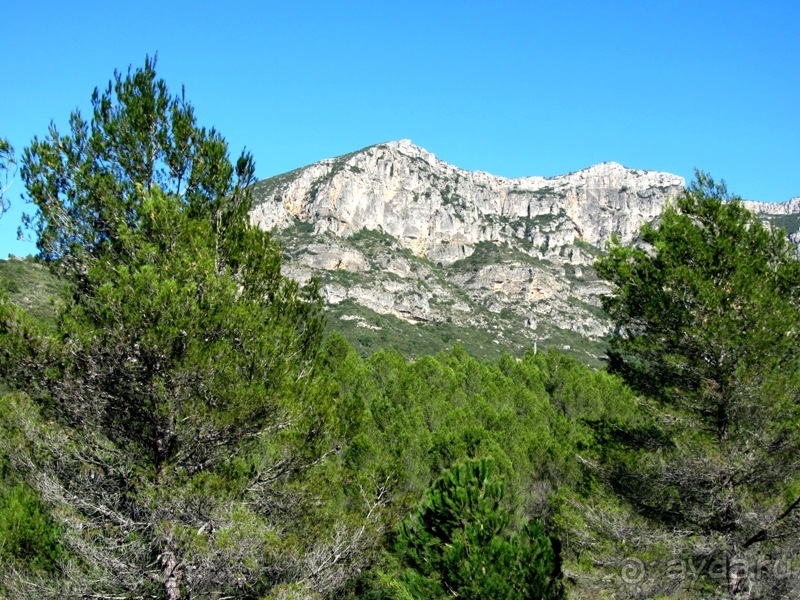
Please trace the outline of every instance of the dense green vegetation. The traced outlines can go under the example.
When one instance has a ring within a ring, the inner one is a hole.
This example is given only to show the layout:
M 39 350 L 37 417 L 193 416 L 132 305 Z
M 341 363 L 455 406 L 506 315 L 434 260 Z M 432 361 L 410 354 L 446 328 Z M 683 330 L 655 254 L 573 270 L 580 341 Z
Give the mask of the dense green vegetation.
M 776 226 L 781 227 L 785 230 L 787 234 L 793 234 L 800 231 L 800 215 L 796 214 L 789 215 L 782 215 L 774 217 L 772 221 Z
M 21 161 L 23 180 L 38 212 L 27 221 L 37 236 L 41 263 L 28 259 L 3 262 L 0 313 L 0 597 L 19 598 L 563 598 L 779 598 L 797 596 L 800 519 L 800 346 L 800 265 L 781 231 L 765 228 L 703 173 L 672 210 L 643 234 L 648 251 L 612 245 L 597 270 L 616 287 L 604 306 L 620 328 L 609 349 L 609 369 L 594 369 L 556 351 L 476 358 L 472 346 L 477 338 L 445 330 L 448 342 L 408 357 L 391 346 L 416 343 L 387 324 L 385 346 L 361 353 L 338 332 L 326 332 L 317 285 L 301 286 L 282 276 L 279 245 L 247 221 L 252 161 L 246 154 L 232 164 L 223 138 L 197 125 L 191 105 L 170 94 L 149 61 L 94 94 L 92 117 L 72 116 L 69 132 L 34 140 Z M 388 242 L 365 232 L 353 241 L 365 251 Z

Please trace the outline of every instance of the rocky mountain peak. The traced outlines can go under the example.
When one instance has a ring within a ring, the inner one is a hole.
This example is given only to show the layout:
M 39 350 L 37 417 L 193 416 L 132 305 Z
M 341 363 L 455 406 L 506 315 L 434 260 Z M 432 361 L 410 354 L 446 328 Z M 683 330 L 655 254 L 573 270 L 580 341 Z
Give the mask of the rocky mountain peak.
M 600 296 L 610 291 L 591 266 L 613 234 L 626 244 L 636 239 L 642 224 L 658 217 L 666 203 L 684 190 L 684 179 L 668 173 L 631 169 L 610 161 L 561 176 L 509 178 L 454 167 L 407 139 L 379 144 L 259 182 L 254 187 L 253 223 L 274 230 L 285 246 L 285 273 L 302 282 L 313 276 L 320 280 L 332 322 L 361 348 L 385 327 L 391 328 L 394 342 L 406 336 L 410 353 L 425 347 L 431 352 L 460 339 L 470 344 L 470 351 L 490 356 L 491 352 L 550 345 L 566 350 L 579 348 L 584 358 L 602 353 L 601 340 L 611 327 L 600 307 Z M 785 226 L 800 245 L 800 202 L 800 197 L 784 204 L 747 204 L 764 218 Z
M 255 187 L 256 205 L 253 212 L 254 221 L 265 228 L 286 227 L 296 219 L 313 224 L 317 232 L 330 231 L 344 238 L 365 228 L 387 233 L 418 255 L 449 263 L 470 255 L 478 242 L 514 241 L 533 251 L 546 254 L 578 240 L 601 247 L 614 233 L 624 241 L 633 240 L 643 222 L 657 217 L 667 199 L 681 192 L 685 180 L 672 174 L 628 169 L 616 163 L 604 163 L 563 176 L 511 178 L 498 177 L 482 171 L 466 171 L 446 163 L 407 139 L 373 146 L 354 153 L 321 162 L 280 177 L 264 181 Z

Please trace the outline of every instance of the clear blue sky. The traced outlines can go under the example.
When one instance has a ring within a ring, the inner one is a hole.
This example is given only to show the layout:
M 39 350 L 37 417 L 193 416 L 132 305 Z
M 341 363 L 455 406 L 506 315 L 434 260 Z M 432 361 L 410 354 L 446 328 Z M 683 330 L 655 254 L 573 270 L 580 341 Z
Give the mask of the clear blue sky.
M 86 111 L 93 88 L 106 85 L 114 70 L 141 65 L 146 54 L 158 53 L 158 71 L 176 93 L 183 84 L 202 125 L 215 126 L 229 141 L 235 154 L 245 146 L 253 152 L 261 178 L 383 141 L 408 138 L 456 166 L 507 176 L 558 175 L 604 161 L 617 161 L 629 167 L 669 171 L 690 179 L 695 165 L 727 181 L 730 190 L 750 199 L 781 202 L 800 194 L 800 3 L 793 1 L 514 1 L 476 2 L 466 1 L 211 2 L 31 2 L 9 2 L 2 10 L 2 86 L 0 90 L 0 135 L 9 138 L 19 154 L 35 134 L 43 136 L 51 119 L 63 126 L 74 107 Z M 34 244 L 14 241 L 21 211 L 27 210 L 18 184 L 10 194 L 14 209 L 0 221 L 0 256 L 35 253 Z

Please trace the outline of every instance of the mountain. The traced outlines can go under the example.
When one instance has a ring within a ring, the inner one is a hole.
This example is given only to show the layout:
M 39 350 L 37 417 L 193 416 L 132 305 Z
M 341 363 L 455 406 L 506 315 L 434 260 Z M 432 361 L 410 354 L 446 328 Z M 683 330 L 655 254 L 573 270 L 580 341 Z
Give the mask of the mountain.
M 685 180 L 669 173 L 628 169 L 612 162 L 557 177 L 502 178 L 480 171 L 465 171 L 440 160 L 405 139 L 373 146 L 256 183 L 251 219 L 261 227 L 272 229 L 285 247 L 286 273 L 300 281 L 319 278 L 333 328 L 342 331 L 363 353 L 391 344 L 411 355 L 435 352 L 460 340 L 475 354 L 489 356 L 534 346 L 554 346 L 592 362 L 603 352 L 603 340 L 611 326 L 600 308 L 600 296 L 610 291 L 591 266 L 613 234 L 624 243 L 635 243 L 642 224 L 656 219 L 668 201 L 683 191 Z M 784 204 L 749 204 L 766 218 L 785 226 L 800 243 L 800 197 Z

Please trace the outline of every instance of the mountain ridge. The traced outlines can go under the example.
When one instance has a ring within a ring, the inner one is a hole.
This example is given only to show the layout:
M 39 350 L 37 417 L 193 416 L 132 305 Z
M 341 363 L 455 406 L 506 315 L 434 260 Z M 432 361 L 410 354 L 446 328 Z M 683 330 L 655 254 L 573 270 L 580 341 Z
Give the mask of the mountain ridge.
M 508 227 L 531 225 L 524 220 L 563 215 L 572 223 L 558 229 L 556 244 L 562 246 L 571 235 L 594 245 L 602 244 L 614 233 L 627 243 L 637 235 L 641 222 L 657 217 L 667 197 L 677 195 L 685 183 L 682 178 L 667 173 L 628 169 L 614 162 L 601 163 L 569 174 L 550 177 L 533 176 L 517 178 L 495 176 L 483 171 L 466 171 L 445 162 L 407 140 L 371 146 L 356 152 L 320 162 L 258 184 L 254 188 L 256 203 L 253 220 L 264 228 L 288 227 L 294 218 L 315 223 L 316 232 L 328 230 L 345 237 L 364 228 L 385 231 L 418 254 L 448 263 L 468 256 L 475 243 L 521 236 Z M 540 236 L 533 244 L 550 244 L 552 236 Z M 505 223 L 490 222 L 494 218 L 512 221 Z
M 405 139 L 371 146 L 355 152 L 322 161 L 257 183 L 253 188 L 254 204 L 250 219 L 259 226 L 273 231 L 284 247 L 286 273 L 297 280 L 319 279 L 334 328 L 345 328 L 351 341 L 402 329 L 409 340 L 434 334 L 444 347 L 481 329 L 488 334 L 482 343 L 500 352 L 551 345 L 596 359 L 611 326 L 600 307 L 600 297 L 611 289 L 595 275 L 593 263 L 613 235 L 626 244 L 636 243 L 642 223 L 656 220 L 666 204 L 684 190 L 683 178 L 664 172 L 630 169 L 609 161 L 559 176 L 510 178 L 457 168 Z M 757 205 L 763 219 L 782 222 L 800 243 L 800 202 L 800 197 L 785 203 Z

